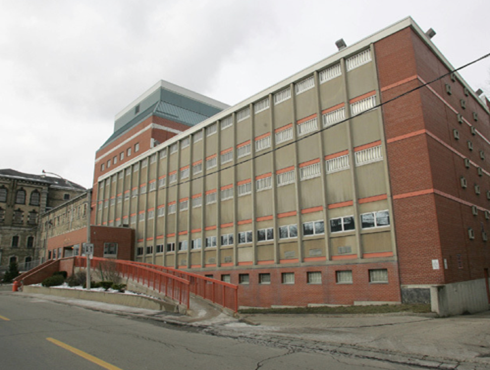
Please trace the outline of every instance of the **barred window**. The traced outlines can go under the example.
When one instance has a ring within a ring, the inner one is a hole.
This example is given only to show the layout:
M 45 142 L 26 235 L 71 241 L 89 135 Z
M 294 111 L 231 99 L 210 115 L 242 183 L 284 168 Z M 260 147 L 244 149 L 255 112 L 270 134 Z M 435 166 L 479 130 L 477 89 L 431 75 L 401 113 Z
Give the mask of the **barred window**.
M 206 168 L 207 170 L 213 168 L 217 166 L 217 157 L 215 156 L 206 160 Z
M 317 271 L 313 272 L 307 272 L 307 283 L 310 284 L 320 284 L 322 283 L 322 279 L 321 272 Z
M 266 97 L 255 103 L 254 104 L 254 113 L 256 114 L 263 111 L 268 109 L 270 105 L 269 102 L 269 97 Z
M 145 220 L 145 213 L 144 211 L 140 213 L 139 213 L 138 217 L 138 221 L 140 222 Z
M 132 190 L 132 198 L 134 198 L 138 196 L 138 190 L 139 189 L 135 188 L 133 189 Z
M 169 216 L 171 214 L 175 214 L 177 209 L 176 204 L 177 203 L 172 203 L 174 204 L 169 204 L 168 207 L 168 212 Z
M 295 84 L 295 89 L 296 95 L 300 94 L 308 90 L 313 88 L 315 86 L 314 77 L 312 76 L 310 77 L 305 79 Z
M 146 185 L 142 185 L 141 187 L 140 185 L 140 194 L 146 194 L 147 189 Z
M 324 128 L 328 127 L 345 119 L 345 107 L 343 107 L 338 109 L 331 112 L 326 113 L 322 115 L 323 125 Z
M 281 277 L 282 284 L 294 284 L 295 282 L 295 278 L 294 273 L 283 273 L 282 272 Z
M 293 170 L 279 174 L 276 175 L 277 181 L 277 186 L 284 186 L 295 182 L 295 171 L 293 168 Z
M 246 107 L 237 112 L 237 122 L 243 121 L 244 120 L 249 117 L 250 117 L 250 107 Z
M 208 136 L 208 137 L 216 133 L 217 131 L 217 127 L 216 123 L 215 123 L 207 127 L 206 128 L 206 136 Z
M 175 172 L 171 174 L 169 174 L 169 182 L 170 184 L 176 182 L 177 180 L 177 173 Z
M 200 196 L 192 198 L 192 207 L 194 208 L 202 206 L 202 196 Z
M 224 164 L 232 161 L 233 159 L 233 152 L 232 150 L 225 153 L 221 154 L 221 164 Z
M 202 172 L 202 162 L 198 162 L 200 163 L 196 163 L 193 165 L 192 172 L 194 175 Z
M 318 128 L 318 121 L 316 117 L 297 125 L 297 132 L 298 136 L 301 136 L 306 134 L 317 130 Z
M 234 198 L 233 197 L 233 187 L 229 187 L 231 188 L 223 189 L 221 191 L 221 199 L 222 201 L 230 199 Z
M 242 196 L 246 195 L 251 194 L 251 182 L 249 182 L 237 186 L 237 192 L 239 197 Z
M 162 177 L 164 178 L 159 178 L 158 183 L 158 187 L 161 188 L 165 186 L 166 184 L 166 177 Z
M 255 141 L 256 150 L 257 152 L 265 149 L 270 147 L 271 145 L 271 140 L 270 136 L 265 136 L 267 137 L 264 137 Z
M 318 177 L 321 175 L 321 171 L 320 164 L 319 162 L 306 166 L 300 168 L 300 177 L 301 181 L 310 179 Z
M 345 156 L 341 156 L 327 160 L 325 161 L 326 169 L 326 173 L 329 174 L 345 170 L 350 168 L 348 155 L 343 155 Z
M 7 200 L 7 196 L 8 192 L 6 188 L 3 186 L 1 187 L 0 188 L 0 202 L 6 202 Z
M 240 158 L 245 156 L 251 153 L 251 144 L 249 143 L 245 145 L 243 145 L 237 148 L 237 157 Z
M 183 200 L 185 201 L 180 201 L 179 206 L 179 210 L 182 211 L 188 210 L 189 203 L 188 200 Z
M 130 223 L 132 224 L 136 223 L 136 215 L 131 215 L 130 219 Z
M 206 194 L 206 204 L 208 204 L 208 205 L 216 202 L 217 199 L 216 194 L 217 196 L 217 192 L 211 192 L 213 193 Z
M 221 130 L 225 129 L 232 126 L 233 122 L 233 117 L 231 116 L 229 116 L 221 120 Z
M 371 269 L 373 270 L 369 270 L 369 281 L 372 283 L 388 283 L 388 274 L 387 269 Z
M 272 188 L 272 176 L 270 176 L 256 180 L 256 192 Z
M 275 138 L 276 144 L 279 144 L 287 141 L 292 139 L 293 137 L 293 128 L 291 127 L 288 128 L 275 133 Z
M 259 284 L 266 284 L 266 285 L 271 283 L 271 278 L 270 273 L 259 273 Z
M 289 87 L 287 87 L 274 94 L 274 104 L 276 105 L 285 101 L 291 98 L 291 91 Z
M 336 282 L 339 284 L 352 284 L 353 282 L 352 271 L 350 270 L 345 270 L 341 271 L 336 271 Z
M 163 205 L 161 208 L 160 206 L 157 210 L 157 217 L 163 217 L 165 214 L 165 208 Z
M 154 218 L 154 214 L 155 214 L 154 210 L 149 210 L 148 213 L 148 219 L 152 219 Z
M 374 95 L 356 102 L 350 105 L 351 109 L 351 114 L 354 116 L 360 113 L 368 110 L 376 106 L 376 96 Z
M 383 160 L 381 148 L 381 145 L 369 148 L 359 151 L 356 152 L 355 155 L 356 166 L 360 166 Z
M 346 67 L 347 71 L 350 71 L 358 67 L 368 63 L 372 60 L 371 56 L 371 52 L 369 48 L 347 59 L 346 60 Z
M 189 177 L 190 170 L 188 166 L 187 168 L 183 169 L 181 169 L 180 174 L 180 178 L 181 180 L 185 179 Z
M 149 191 L 151 192 L 156 190 L 156 181 L 154 181 L 150 183 L 149 186 Z
M 337 64 L 332 66 L 320 72 L 319 75 L 320 83 L 323 83 L 341 75 L 342 74 L 341 69 L 340 63 Z

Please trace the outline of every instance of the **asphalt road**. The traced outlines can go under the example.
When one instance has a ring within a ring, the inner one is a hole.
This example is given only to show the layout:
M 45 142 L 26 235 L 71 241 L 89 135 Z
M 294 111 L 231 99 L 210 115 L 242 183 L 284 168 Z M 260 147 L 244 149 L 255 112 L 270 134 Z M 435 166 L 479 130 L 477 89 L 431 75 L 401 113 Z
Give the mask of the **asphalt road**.
M 54 370 L 59 369 L 86 370 L 103 368 L 112 370 L 153 369 L 233 369 L 260 370 L 279 369 L 283 370 L 294 369 L 370 369 L 409 369 L 414 367 L 328 353 L 311 353 L 281 348 L 277 348 L 201 333 L 199 329 L 172 327 L 150 320 L 134 319 L 62 304 L 36 298 L 0 293 L 0 369 L 17 369 Z

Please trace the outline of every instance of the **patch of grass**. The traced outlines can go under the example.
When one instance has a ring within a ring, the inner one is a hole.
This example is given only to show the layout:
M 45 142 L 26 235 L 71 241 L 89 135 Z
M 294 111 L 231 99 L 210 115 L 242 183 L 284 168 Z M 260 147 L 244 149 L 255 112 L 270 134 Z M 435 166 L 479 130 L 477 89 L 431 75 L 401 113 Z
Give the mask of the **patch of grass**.
M 305 307 L 283 308 L 276 308 L 258 309 L 252 308 L 239 310 L 239 313 L 244 314 L 372 314 L 395 313 L 403 312 L 410 313 L 430 313 L 431 309 L 430 304 L 409 304 L 387 305 L 350 306 L 322 307 Z

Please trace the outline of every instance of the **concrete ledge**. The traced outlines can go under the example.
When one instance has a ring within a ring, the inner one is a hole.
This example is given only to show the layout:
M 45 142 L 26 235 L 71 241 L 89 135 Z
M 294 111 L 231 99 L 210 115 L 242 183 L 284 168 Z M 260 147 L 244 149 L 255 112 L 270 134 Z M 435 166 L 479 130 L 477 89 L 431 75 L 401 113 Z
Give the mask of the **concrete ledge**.
M 402 303 L 398 301 L 354 301 L 353 305 L 356 306 L 362 306 L 381 305 L 398 305 Z
M 91 291 L 71 289 L 49 288 L 38 286 L 23 286 L 23 292 L 28 293 L 42 294 L 77 299 L 87 300 L 132 307 L 170 312 L 177 312 L 178 309 L 176 305 L 148 297 L 136 295 L 117 293 L 109 293 L 97 291 Z

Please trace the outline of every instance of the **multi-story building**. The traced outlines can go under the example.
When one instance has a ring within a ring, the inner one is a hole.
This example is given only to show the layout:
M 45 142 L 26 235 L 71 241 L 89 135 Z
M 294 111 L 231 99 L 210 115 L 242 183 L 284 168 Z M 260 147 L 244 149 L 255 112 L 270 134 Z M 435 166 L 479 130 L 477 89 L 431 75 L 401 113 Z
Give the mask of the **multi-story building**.
M 358 302 L 428 302 L 431 286 L 445 292 L 453 302 L 478 302 L 477 307 L 487 304 L 490 257 L 487 233 L 490 229 L 490 166 L 487 159 L 490 148 L 489 104 L 476 94 L 410 17 L 350 46 L 340 46 L 338 52 L 232 107 L 162 81 L 117 115 L 114 133 L 96 154 L 92 220 L 95 225 L 127 226 L 135 230 L 135 260 L 191 271 L 240 285 L 239 296 L 241 306 L 328 304 L 350 304 Z
M 38 236 L 39 217 L 44 213 L 85 191 L 83 187 L 67 180 L 50 176 L 28 174 L 9 169 L 1 169 L 0 174 L 0 269 L 5 271 L 11 262 L 18 262 L 24 268 L 23 264 L 28 264 L 44 256 L 43 245 Z

